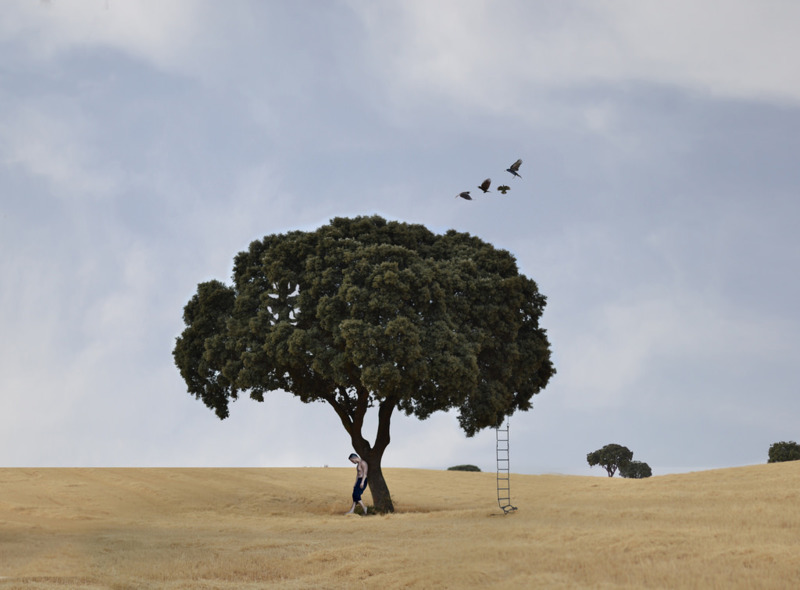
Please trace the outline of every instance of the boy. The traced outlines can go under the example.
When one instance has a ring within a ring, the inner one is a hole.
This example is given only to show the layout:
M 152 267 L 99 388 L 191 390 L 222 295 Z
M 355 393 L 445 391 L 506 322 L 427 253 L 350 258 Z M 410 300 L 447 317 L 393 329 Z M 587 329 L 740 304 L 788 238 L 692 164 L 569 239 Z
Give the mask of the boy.
M 367 483 L 367 479 L 368 467 L 367 463 L 356 454 L 352 453 L 349 457 L 349 460 L 356 465 L 357 471 L 357 476 L 352 495 L 353 504 L 350 511 L 345 514 L 353 514 L 357 504 L 361 506 L 363 512 L 363 516 L 367 516 L 367 509 L 361 498 L 362 494 L 366 487 Z

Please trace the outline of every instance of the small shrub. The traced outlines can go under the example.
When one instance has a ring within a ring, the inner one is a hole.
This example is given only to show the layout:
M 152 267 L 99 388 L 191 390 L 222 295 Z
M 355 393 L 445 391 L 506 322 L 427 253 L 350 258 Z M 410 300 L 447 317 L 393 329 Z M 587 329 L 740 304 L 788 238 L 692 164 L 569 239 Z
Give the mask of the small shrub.
M 460 465 L 449 467 L 448 470 L 457 471 L 464 471 L 479 472 L 482 470 L 478 467 L 470 464 Z
M 793 441 L 782 441 L 771 444 L 768 453 L 768 463 L 782 462 L 800 460 L 800 445 Z
M 650 477 L 652 476 L 652 471 L 650 467 L 647 463 L 639 461 L 631 461 L 625 464 L 624 464 L 619 467 L 619 473 L 621 477 L 638 479 Z

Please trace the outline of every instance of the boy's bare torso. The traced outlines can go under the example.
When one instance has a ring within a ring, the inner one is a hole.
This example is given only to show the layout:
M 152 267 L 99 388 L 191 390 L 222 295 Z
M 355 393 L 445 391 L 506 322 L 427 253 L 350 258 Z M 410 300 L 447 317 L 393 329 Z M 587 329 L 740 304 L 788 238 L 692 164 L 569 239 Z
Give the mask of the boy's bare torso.
M 359 459 L 356 463 L 357 475 L 357 480 L 361 480 L 365 478 L 367 474 L 367 464 L 363 459 Z

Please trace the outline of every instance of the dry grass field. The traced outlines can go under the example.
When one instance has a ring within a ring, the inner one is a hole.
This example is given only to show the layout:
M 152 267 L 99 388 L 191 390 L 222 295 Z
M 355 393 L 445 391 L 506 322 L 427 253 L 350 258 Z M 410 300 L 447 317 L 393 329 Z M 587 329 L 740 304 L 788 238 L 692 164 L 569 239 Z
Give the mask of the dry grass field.
M 398 469 L 385 470 L 398 512 L 387 516 L 345 516 L 355 470 L 340 468 L 256 469 L 0 469 L 0 589 L 106 588 L 121 589 L 380 588 L 800 588 L 800 461 L 632 480 L 569 476 L 512 476 L 512 501 L 520 510 L 504 517 L 495 502 L 495 474 Z

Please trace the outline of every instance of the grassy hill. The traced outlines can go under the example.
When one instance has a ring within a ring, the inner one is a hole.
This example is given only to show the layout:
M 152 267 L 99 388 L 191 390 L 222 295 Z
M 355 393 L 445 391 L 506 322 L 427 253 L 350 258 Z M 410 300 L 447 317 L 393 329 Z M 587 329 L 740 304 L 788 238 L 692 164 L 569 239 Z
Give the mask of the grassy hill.
M 519 510 L 504 517 L 496 505 L 494 473 L 384 469 L 398 512 L 387 516 L 342 516 L 349 507 L 354 470 L 341 468 L 255 469 L 0 469 L 0 589 L 105 588 L 121 589 L 376 588 L 800 588 L 800 461 L 631 480 L 600 477 L 512 475 L 512 500 Z

